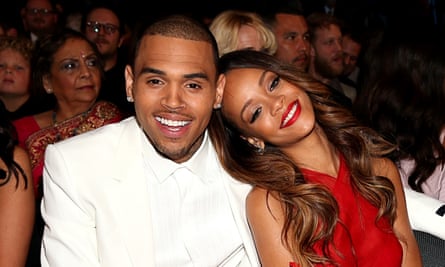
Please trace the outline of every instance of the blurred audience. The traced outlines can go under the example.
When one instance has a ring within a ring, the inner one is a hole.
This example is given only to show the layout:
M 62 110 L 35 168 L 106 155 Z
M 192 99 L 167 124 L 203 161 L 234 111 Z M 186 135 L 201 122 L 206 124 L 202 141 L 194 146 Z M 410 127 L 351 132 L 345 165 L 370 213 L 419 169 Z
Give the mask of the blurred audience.
M 19 31 L 18 26 L 14 25 L 15 24 L 11 21 L 7 19 L 2 18 L 1 20 L 0 18 L 0 36 L 7 36 L 16 37 L 19 35 Z
M 83 15 L 81 11 L 73 11 L 67 14 L 66 13 L 65 23 L 65 27 L 71 29 L 81 32 L 82 31 L 81 27 L 82 17 Z
M 340 84 L 345 95 L 350 98 L 353 103 L 356 98 L 357 94 L 359 90 L 358 83 L 360 68 L 358 64 L 361 55 L 362 47 L 362 41 L 360 36 L 358 36 L 358 33 L 349 30 L 343 33 L 342 39 L 343 61 L 344 68 L 342 73 L 339 77 Z
M 262 20 L 261 16 L 253 12 L 234 10 L 227 10 L 218 14 L 213 20 L 209 27 L 217 42 L 220 56 L 232 51 L 246 49 L 260 51 L 270 54 L 274 54 L 277 49 L 277 44 L 274 33 L 271 30 Z
M 339 77 L 343 72 L 344 68 L 343 59 L 341 21 L 333 16 L 323 13 L 313 13 L 307 17 L 310 36 L 310 59 L 309 72 L 313 77 L 327 86 L 331 90 L 336 101 L 348 108 L 352 108 L 352 100 L 346 96 L 340 84 Z
M 325 0 L 324 3 L 323 8 L 325 13 L 332 16 L 336 15 L 336 0 Z
M 265 21 L 274 32 L 277 42 L 277 50 L 274 56 L 284 62 L 293 64 L 300 70 L 306 72 L 309 64 L 309 36 L 307 23 L 302 10 L 284 5 L 273 5 L 268 12 L 263 15 Z
M 134 107 L 133 103 L 128 102 L 126 97 L 125 80 L 124 73 L 127 62 L 128 51 L 122 46 L 126 36 L 125 23 L 122 16 L 119 12 L 117 8 L 112 5 L 101 4 L 91 6 L 86 12 L 82 19 L 81 27 L 82 31 L 89 40 L 95 43 L 104 61 L 105 76 L 99 96 L 99 99 L 109 101 L 117 105 L 121 110 L 125 112 L 127 116 L 134 114 Z
M 34 213 L 35 202 L 32 184 L 30 160 L 26 151 L 17 145 L 15 130 L 11 121 L 7 119 L 7 111 L 0 100 L 0 266 L 9 267 L 21 267 L 25 265 L 33 228 L 35 214 Z
M 60 26 L 59 18 L 63 10 L 61 5 L 55 0 L 26 0 L 24 5 L 20 11 L 21 16 L 24 30 L 29 38 L 35 43 L 37 40 L 54 33 L 59 30 Z
M 21 37 L 10 37 L 4 36 L 0 38 L 0 100 L 2 100 L 6 108 L 9 119 L 15 120 L 25 116 L 42 112 L 49 109 L 49 100 L 42 94 L 31 93 L 30 85 L 31 75 L 31 59 L 33 47 L 29 39 Z

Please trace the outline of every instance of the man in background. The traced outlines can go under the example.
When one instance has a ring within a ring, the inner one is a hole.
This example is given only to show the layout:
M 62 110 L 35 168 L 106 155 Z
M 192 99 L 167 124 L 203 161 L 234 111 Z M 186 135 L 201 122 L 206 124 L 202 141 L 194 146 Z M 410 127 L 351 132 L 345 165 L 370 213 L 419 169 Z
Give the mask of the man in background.
M 341 22 L 333 16 L 323 13 L 313 13 L 307 17 L 310 36 L 310 42 L 311 46 L 310 51 L 310 61 L 308 73 L 327 86 L 331 91 L 335 99 L 344 106 L 350 108 L 352 107 L 352 100 L 346 96 L 342 88 L 338 77 L 343 73 L 344 69 L 342 43 Z
M 127 50 L 121 50 L 125 37 L 125 23 L 116 6 L 104 4 L 99 4 L 90 7 L 82 18 L 81 28 L 86 37 L 96 45 L 104 61 L 104 65 L 105 75 L 101 90 L 98 99 L 108 101 L 116 104 L 127 116 L 135 114 L 133 104 L 126 100 L 124 71 L 127 60 Z
M 353 103 L 359 91 L 358 81 L 360 69 L 358 63 L 362 48 L 360 37 L 354 32 L 350 31 L 343 34 L 342 42 L 343 56 L 344 69 L 342 73 L 339 77 L 343 91 L 350 98 Z
M 59 29 L 59 17 L 63 11 L 62 6 L 54 0 L 27 0 L 24 7 L 21 9 L 20 13 L 22 20 L 24 30 L 30 39 L 35 43 L 39 39 L 43 38 L 48 35 L 52 34 Z
M 309 64 L 309 38 L 308 27 L 304 16 L 302 10 L 297 7 L 283 6 L 273 7 L 271 11 L 263 15 L 264 20 L 267 23 L 274 33 L 278 44 L 277 50 L 274 56 L 284 62 L 293 64 L 301 71 L 306 72 Z

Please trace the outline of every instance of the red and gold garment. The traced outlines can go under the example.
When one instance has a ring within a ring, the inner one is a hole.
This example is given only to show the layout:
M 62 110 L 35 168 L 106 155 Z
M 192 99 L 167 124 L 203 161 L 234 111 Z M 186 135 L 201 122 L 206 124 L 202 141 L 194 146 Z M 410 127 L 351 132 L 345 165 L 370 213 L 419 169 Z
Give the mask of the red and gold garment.
M 108 124 L 120 121 L 123 117 L 123 115 L 115 105 L 108 102 L 103 102 L 101 101 L 92 106 L 89 110 L 64 121 L 58 122 L 51 126 L 37 131 L 33 133 L 26 139 L 25 144 L 30 156 L 35 192 L 39 192 L 38 188 L 43 174 L 44 153 L 48 144 L 52 144 L 76 135 L 81 134 Z

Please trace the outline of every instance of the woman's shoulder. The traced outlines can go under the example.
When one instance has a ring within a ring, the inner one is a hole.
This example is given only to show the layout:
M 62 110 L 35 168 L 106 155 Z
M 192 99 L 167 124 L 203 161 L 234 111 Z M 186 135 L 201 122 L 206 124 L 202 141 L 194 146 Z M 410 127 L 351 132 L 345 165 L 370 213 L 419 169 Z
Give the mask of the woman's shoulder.
M 28 185 L 28 186 L 33 183 L 31 181 L 32 177 L 31 170 L 31 166 L 29 156 L 26 150 L 23 148 L 19 146 L 15 146 L 13 154 L 13 158 L 14 162 L 23 170 L 24 177 L 21 172 L 18 172 L 19 177 L 15 177 L 19 179 L 19 186 L 24 180 L 22 179 L 25 179 Z M 16 184 L 15 182 L 11 182 L 9 186 L 6 187 L 9 187 L 15 191 L 16 189 Z M 6 168 L 6 164 L 0 158 L 0 165 L 1 169 Z M 13 180 L 15 179 L 14 177 Z
M 257 204 L 259 202 L 266 200 L 267 194 L 267 190 L 264 189 L 257 186 L 256 186 L 252 188 L 247 197 L 247 203 Z
M 282 204 L 276 192 L 272 192 L 257 186 L 252 188 L 248 195 L 246 200 L 246 204 L 247 212 L 251 215 L 263 217 L 268 217 L 272 214 L 274 216 L 278 216 L 283 214 Z
M 374 158 L 373 157 L 372 162 L 373 173 L 378 176 L 381 176 L 389 178 L 393 183 L 395 182 L 400 183 L 401 181 L 399 171 L 396 165 L 391 159 L 387 158 Z
M 20 165 L 22 166 L 23 165 L 29 164 L 29 157 L 27 152 L 24 148 L 17 146 L 14 149 L 14 161 L 15 161 Z

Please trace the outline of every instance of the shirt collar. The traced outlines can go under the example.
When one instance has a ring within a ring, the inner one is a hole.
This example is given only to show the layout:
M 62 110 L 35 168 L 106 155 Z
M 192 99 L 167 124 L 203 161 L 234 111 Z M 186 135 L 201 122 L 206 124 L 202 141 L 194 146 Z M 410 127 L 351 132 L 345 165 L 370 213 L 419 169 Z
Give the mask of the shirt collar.
M 209 137 L 207 131 L 204 133 L 204 137 L 201 145 L 192 157 L 187 161 L 179 164 L 160 155 L 155 149 L 148 139 L 143 131 L 141 131 L 141 138 L 143 139 L 142 143 L 144 147 L 142 150 L 144 160 L 154 173 L 159 183 L 163 183 L 168 178 L 179 168 L 186 168 L 201 179 L 204 182 L 211 182 L 217 176 L 217 164 L 218 160 L 214 151 Z
M 38 37 L 37 35 L 32 32 L 31 31 L 30 36 L 32 43 L 35 43 L 37 41 Z

